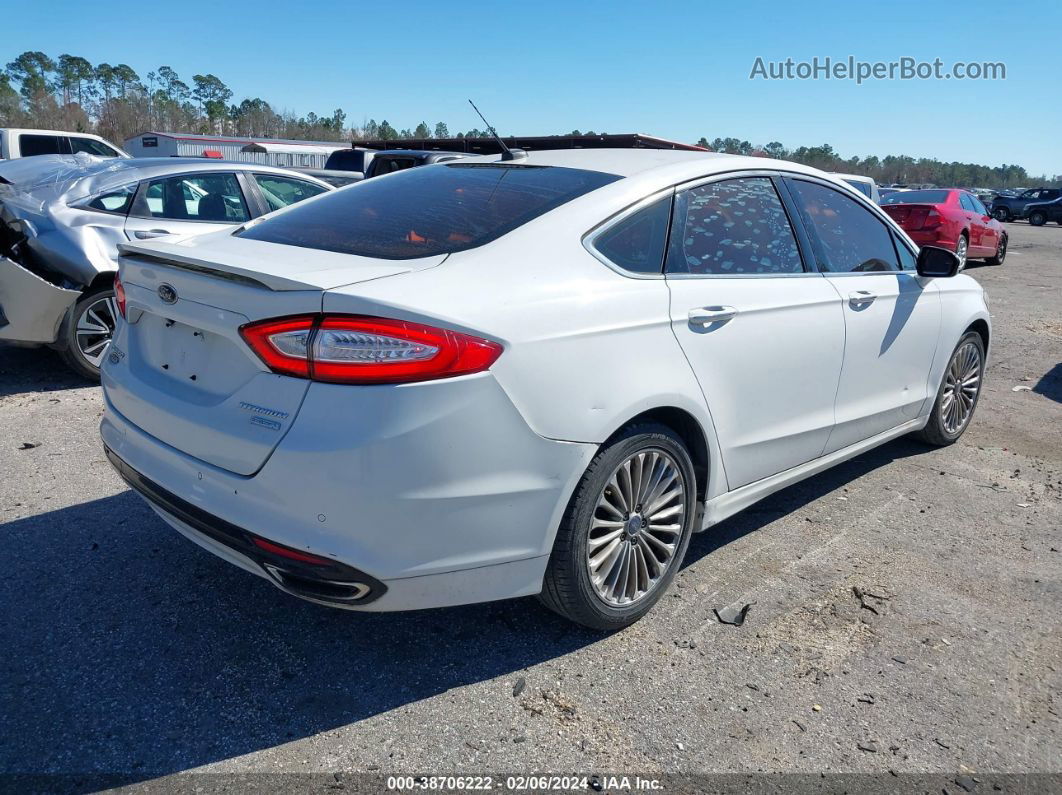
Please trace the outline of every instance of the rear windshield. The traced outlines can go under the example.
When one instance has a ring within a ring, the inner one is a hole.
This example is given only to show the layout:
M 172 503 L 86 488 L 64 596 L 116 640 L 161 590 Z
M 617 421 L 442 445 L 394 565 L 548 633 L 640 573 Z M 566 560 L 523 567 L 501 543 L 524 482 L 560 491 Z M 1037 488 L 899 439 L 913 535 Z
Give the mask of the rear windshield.
M 949 191 L 945 190 L 916 190 L 912 191 L 902 191 L 888 195 L 881 200 L 881 204 L 903 204 L 910 203 L 933 204 L 941 204 L 946 203 Z
M 450 253 L 480 246 L 575 198 L 619 179 L 618 175 L 569 168 L 489 163 L 449 163 L 415 168 L 384 177 L 373 178 L 302 204 L 235 234 L 243 238 L 384 259 L 408 259 Z
M 868 197 L 872 197 L 872 192 L 870 184 L 865 182 L 855 180 L 845 179 L 844 181 Z

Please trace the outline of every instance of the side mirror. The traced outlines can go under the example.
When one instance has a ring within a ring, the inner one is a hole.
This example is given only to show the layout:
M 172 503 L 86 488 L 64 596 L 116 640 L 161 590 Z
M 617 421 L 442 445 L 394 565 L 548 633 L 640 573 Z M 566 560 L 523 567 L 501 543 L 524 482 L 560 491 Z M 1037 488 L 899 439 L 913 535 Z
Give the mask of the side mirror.
M 919 276 L 930 278 L 945 278 L 954 276 L 959 272 L 960 261 L 957 255 L 946 249 L 933 246 L 922 246 L 917 257 L 916 269 Z

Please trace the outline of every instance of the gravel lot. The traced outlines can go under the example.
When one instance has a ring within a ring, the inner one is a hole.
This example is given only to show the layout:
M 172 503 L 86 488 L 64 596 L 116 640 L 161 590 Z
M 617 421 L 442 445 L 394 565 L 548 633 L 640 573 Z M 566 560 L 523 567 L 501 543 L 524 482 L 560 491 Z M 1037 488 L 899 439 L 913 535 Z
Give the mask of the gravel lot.
M 989 287 L 995 330 L 987 385 L 971 429 L 957 445 L 940 451 L 902 439 L 772 497 L 693 540 L 678 586 L 643 622 L 610 637 L 581 631 L 527 600 L 406 614 L 356 615 L 300 602 L 199 549 L 166 526 L 111 472 L 98 441 L 101 393 L 69 376 L 52 352 L 0 347 L 0 649 L 0 772 L 123 773 L 141 782 L 180 772 L 376 771 L 381 772 L 736 772 L 1062 773 L 1062 278 L 1062 227 L 1009 224 L 1012 248 L 1003 268 L 974 265 L 968 272 Z M 736 601 L 755 602 L 743 627 L 720 625 L 711 610 Z

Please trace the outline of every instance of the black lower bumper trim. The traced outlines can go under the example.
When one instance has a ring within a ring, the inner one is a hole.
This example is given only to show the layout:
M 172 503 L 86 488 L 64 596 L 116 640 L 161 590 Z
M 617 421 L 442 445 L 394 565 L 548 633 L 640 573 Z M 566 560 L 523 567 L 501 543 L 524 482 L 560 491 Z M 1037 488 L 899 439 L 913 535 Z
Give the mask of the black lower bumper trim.
M 369 575 L 348 565 L 329 559 L 327 564 L 306 563 L 264 550 L 254 543 L 254 537 L 277 544 L 216 516 L 170 492 L 137 471 L 105 445 L 105 454 L 127 484 L 154 505 L 200 533 L 252 560 L 260 566 L 271 579 L 286 591 L 306 599 L 327 604 L 358 606 L 372 602 L 384 594 L 387 589 L 383 583 Z

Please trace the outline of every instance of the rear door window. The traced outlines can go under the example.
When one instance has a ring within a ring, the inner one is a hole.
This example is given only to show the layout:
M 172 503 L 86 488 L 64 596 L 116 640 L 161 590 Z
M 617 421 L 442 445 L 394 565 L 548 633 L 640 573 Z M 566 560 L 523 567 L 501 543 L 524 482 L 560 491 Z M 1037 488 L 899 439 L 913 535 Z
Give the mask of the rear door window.
M 858 202 L 836 190 L 818 183 L 794 179 L 787 182 L 791 187 L 805 220 L 805 226 L 814 233 L 813 240 L 817 241 L 817 254 L 822 269 L 832 273 L 896 271 L 900 269 L 890 232 L 885 223 Z
M 138 201 L 138 215 L 182 221 L 199 221 L 228 224 L 242 223 L 250 219 L 247 207 L 235 173 L 210 173 L 204 174 L 178 176 L 150 181 L 145 191 L 143 205 Z
M 792 228 L 783 205 L 770 177 L 749 177 L 709 183 L 676 194 L 674 218 L 666 267 L 668 274 L 719 275 L 776 274 L 801 273 L 804 269 Z
M 52 154 L 71 154 L 69 141 L 66 137 L 58 135 L 26 134 L 19 134 L 19 147 L 21 156 L 25 157 Z
M 384 179 L 371 179 L 267 218 L 236 234 L 249 239 L 384 259 L 411 259 L 455 252 L 481 246 L 567 202 L 621 178 L 614 174 L 561 167 L 457 162 L 410 169 Z

